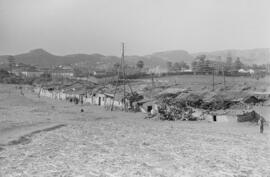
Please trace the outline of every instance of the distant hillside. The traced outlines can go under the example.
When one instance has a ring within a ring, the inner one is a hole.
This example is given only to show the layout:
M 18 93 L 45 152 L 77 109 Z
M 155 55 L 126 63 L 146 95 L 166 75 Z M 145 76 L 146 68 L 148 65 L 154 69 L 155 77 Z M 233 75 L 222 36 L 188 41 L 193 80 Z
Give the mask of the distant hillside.
M 14 56 L 17 63 L 22 63 L 40 66 L 41 67 L 48 67 L 56 65 L 72 65 L 81 67 L 96 68 L 104 68 L 117 62 L 120 62 L 120 58 L 115 56 L 106 56 L 99 54 L 73 54 L 69 55 L 61 56 L 54 55 L 42 49 L 36 49 L 30 51 L 27 53 L 20 54 Z M 189 64 L 192 60 L 192 56 L 185 51 L 178 50 L 180 51 L 172 51 L 155 53 L 151 55 L 141 56 L 125 56 L 126 63 L 134 65 L 140 60 L 144 61 L 146 67 L 150 67 L 157 66 L 166 67 L 166 61 L 178 62 L 185 61 Z M 0 63 L 7 63 L 7 55 L 3 56 L 0 56 Z
M 219 55 L 224 61 L 228 55 L 231 55 L 234 59 L 239 56 L 243 62 L 247 64 L 261 64 L 270 63 L 270 49 L 251 49 L 249 50 L 228 50 L 209 52 L 202 52 L 190 54 L 186 51 L 182 50 L 167 51 L 154 53 L 149 55 L 141 56 L 126 56 L 126 64 L 134 65 L 140 60 L 144 61 L 146 67 L 153 67 L 157 66 L 166 67 L 166 61 L 179 62 L 183 61 L 189 64 L 193 61 L 194 57 L 201 54 L 206 54 L 208 59 L 217 59 Z M 42 49 L 36 49 L 25 53 L 14 56 L 17 63 L 22 63 L 40 66 L 41 67 L 48 67 L 56 65 L 70 65 L 92 69 L 90 68 L 107 68 L 108 66 L 112 66 L 115 62 L 120 62 L 120 57 L 114 56 L 107 56 L 99 54 L 74 54 L 62 56 L 54 55 Z M 8 55 L 2 55 L 0 58 L 0 64 L 7 63 Z
M 187 51 L 181 50 L 175 50 L 173 51 L 167 51 L 154 53 L 150 56 L 153 57 L 157 57 L 166 61 L 176 62 L 180 62 L 183 61 L 187 63 L 191 63 L 193 59 L 193 56 L 188 53 Z
M 218 58 L 218 56 L 221 56 L 222 60 L 225 60 L 228 55 L 232 56 L 233 59 L 240 57 L 241 61 L 245 63 L 246 64 L 263 64 L 270 63 L 270 49 L 268 48 L 260 48 L 256 49 L 238 50 L 233 49 L 231 50 L 226 50 L 210 52 L 201 52 L 192 54 L 194 58 L 195 57 L 198 55 L 203 54 L 207 55 L 208 60 L 209 59 Z
M 50 66 L 59 64 L 60 61 L 62 57 L 60 56 L 53 55 L 46 51 L 42 49 L 34 49 L 36 50 L 31 50 L 30 52 L 22 54 L 16 55 L 14 56 L 16 61 L 16 62 L 20 62 L 22 63 L 35 65 L 44 66 Z
M 56 65 L 85 65 L 95 66 L 102 62 L 102 61 L 106 60 L 107 57 L 99 54 L 94 54 L 90 55 L 86 54 L 75 54 L 63 56 L 59 56 L 51 54 L 48 52 L 42 49 L 35 49 L 27 53 L 16 55 L 14 56 L 17 63 L 22 63 L 40 66 L 41 67 L 48 67 Z M 0 56 L 0 62 L 2 63 L 6 63 L 7 61 L 7 55 L 3 56 Z

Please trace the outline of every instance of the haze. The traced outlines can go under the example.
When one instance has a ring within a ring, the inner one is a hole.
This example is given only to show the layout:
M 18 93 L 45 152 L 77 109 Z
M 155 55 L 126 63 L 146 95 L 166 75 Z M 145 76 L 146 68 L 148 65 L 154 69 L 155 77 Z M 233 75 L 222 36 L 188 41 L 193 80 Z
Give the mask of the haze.
M 140 55 L 149 54 L 158 51 L 182 49 L 191 52 L 209 51 L 236 48 L 234 49 L 266 48 L 270 47 L 270 1 L 266 0 L 195 0 L 77 0 L 0 0 L 0 54 L 16 54 L 24 52 L 37 48 L 42 48 L 52 53 L 61 55 L 75 53 L 99 53 L 107 55 L 120 55 L 121 42 L 126 42 L 126 53 L 129 55 Z

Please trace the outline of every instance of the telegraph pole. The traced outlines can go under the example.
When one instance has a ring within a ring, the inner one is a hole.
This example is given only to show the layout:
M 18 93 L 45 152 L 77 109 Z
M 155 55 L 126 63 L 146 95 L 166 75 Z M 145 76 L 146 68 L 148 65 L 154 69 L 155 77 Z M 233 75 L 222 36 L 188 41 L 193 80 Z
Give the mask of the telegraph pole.
M 153 96 L 153 92 L 152 94 L 154 87 L 154 73 L 151 73 L 151 81 L 152 85 L 151 92 L 151 100 Z
M 212 81 L 213 91 L 215 90 L 214 85 L 214 67 L 212 70 L 213 77 L 212 79 L 213 83 Z
M 126 95 L 125 80 L 125 61 L 124 60 L 125 54 L 124 49 L 125 51 L 125 45 L 126 44 L 122 43 L 122 58 L 121 62 L 122 72 L 123 81 L 124 93 L 123 104 L 124 102 L 124 109 L 126 112 L 126 101 L 125 98 L 126 100 Z
M 225 73 L 225 69 L 223 64 L 223 77 L 224 89 L 226 86 Z
M 10 73 L 13 73 L 13 67 L 15 64 L 15 58 L 13 56 L 9 56 L 8 59 L 8 61 L 10 69 Z

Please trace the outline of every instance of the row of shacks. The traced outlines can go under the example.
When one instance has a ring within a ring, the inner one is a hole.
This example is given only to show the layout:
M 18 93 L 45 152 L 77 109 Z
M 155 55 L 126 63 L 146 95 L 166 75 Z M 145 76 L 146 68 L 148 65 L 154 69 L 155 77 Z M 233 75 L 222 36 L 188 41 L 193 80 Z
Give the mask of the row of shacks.
M 147 93 L 145 90 L 144 96 L 135 92 L 125 90 L 125 95 L 122 87 L 116 87 L 112 85 L 107 85 L 103 86 L 90 82 L 77 81 L 75 82 L 66 84 L 60 83 L 54 83 L 36 86 L 34 90 L 38 96 L 43 96 L 58 100 L 65 100 L 72 103 L 79 104 L 88 104 L 102 106 L 109 110 L 118 110 L 139 111 L 148 114 L 153 110 L 160 113 L 159 115 L 163 114 L 163 120 L 181 120 L 186 119 L 191 120 L 195 117 L 201 117 L 195 115 L 197 109 L 214 111 L 215 110 L 226 109 L 234 105 L 241 104 L 245 105 L 247 104 L 260 102 L 256 97 L 252 96 L 236 100 L 220 98 L 220 95 L 205 95 L 203 96 L 188 92 L 190 90 L 176 88 L 160 89 L 155 89 L 158 93 L 150 93 L 156 96 L 147 97 Z
M 134 109 L 134 102 L 138 102 L 140 100 L 144 97 L 135 92 L 131 92 L 125 91 L 125 95 L 122 88 L 118 87 L 118 88 L 112 85 L 103 86 L 90 82 L 76 81 L 78 82 L 68 83 L 70 84 L 55 83 L 39 85 L 34 88 L 34 92 L 39 96 L 46 97 L 53 99 L 60 100 L 64 100 L 76 104 L 89 104 L 106 107 L 106 109 L 117 110 L 122 110 L 126 109 L 129 110 Z

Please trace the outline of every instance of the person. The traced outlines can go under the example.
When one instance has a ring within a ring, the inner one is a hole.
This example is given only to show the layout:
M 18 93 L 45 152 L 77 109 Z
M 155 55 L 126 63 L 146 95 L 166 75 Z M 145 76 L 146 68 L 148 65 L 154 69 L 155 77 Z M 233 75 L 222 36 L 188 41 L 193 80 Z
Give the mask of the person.
M 150 112 L 150 113 L 152 116 L 155 115 L 155 111 L 153 107 Z
M 263 133 L 264 129 L 264 122 L 265 122 L 264 118 L 260 116 L 260 117 L 258 121 L 258 122 L 260 129 L 260 133 Z

